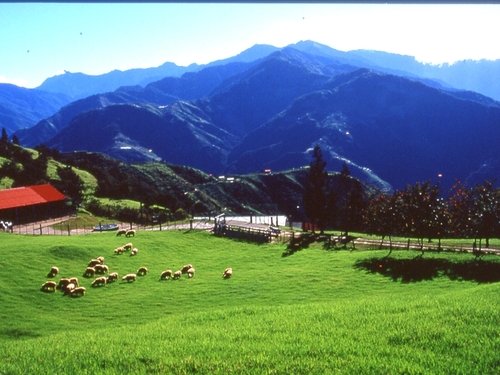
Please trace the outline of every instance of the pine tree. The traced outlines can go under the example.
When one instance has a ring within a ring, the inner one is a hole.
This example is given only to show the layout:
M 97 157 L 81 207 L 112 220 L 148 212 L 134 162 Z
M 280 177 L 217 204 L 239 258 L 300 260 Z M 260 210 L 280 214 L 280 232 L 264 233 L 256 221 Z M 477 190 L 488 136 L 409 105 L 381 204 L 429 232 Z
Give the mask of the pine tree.
M 328 220 L 328 207 L 327 203 L 328 191 L 328 174 L 325 168 L 327 163 L 324 161 L 321 150 L 319 145 L 316 145 L 313 151 L 313 160 L 310 165 L 309 175 L 305 187 L 305 191 L 303 199 L 304 208 L 306 216 L 310 219 L 313 225 L 319 229 L 322 234 Z

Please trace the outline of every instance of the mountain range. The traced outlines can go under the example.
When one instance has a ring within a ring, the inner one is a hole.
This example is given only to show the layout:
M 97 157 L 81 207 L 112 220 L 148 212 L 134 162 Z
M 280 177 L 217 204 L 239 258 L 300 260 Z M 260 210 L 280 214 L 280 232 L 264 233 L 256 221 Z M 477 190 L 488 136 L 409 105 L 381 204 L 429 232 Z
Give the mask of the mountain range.
M 342 52 L 307 40 L 281 49 L 260 44 L 231 59 L 217 61 L 206 66 L 191 66 L 183 69 L 165 63 L 162 69 L 175 68 L 171 74 L 152 69 L 148 78 L 146 70 L 121 72 L 121 78 L 107 80 L 107 86 L 90 83 L 93 77 L 70 73 L 48 79 L 36 92 L 68 100 L 59 110 L 30 127 L 20 127 L 15 133 L 23 146 L 34 146 L 43 143 L 64 152 L 79 150 L 101 152 L 126 161 L 164 160 L 170 163 L 190 166 L 214 174 L 243 174 L 267 169 L 280 170 L 300 167 L 310 164 L 313 145 L 320 144 L 329 170 L 338 170 L 346 163 L 354 176 L 388 190 L 430 179 L 440 181 L 444 188 L 449 188 L 456 179 L 473 183 L 496 178 L 500 171 L 500 153 L 495 146 L 500 139 L 500 88 L 490 84 L 500 73 L 500 61 L 467 61 L 451 65 L 433 66 L 419 63 L 412 57 L 373 51 Z M 68 98 L 78 98 L 76 78 L 91 80 L 82 85 L 87 91 L 121 83 L 120 87 L 108 92 L 97 92 L 70 102 Z M 4 102 L 0 86 L 0 110 Z M 93 78 L 106 82 L 105 75 Z

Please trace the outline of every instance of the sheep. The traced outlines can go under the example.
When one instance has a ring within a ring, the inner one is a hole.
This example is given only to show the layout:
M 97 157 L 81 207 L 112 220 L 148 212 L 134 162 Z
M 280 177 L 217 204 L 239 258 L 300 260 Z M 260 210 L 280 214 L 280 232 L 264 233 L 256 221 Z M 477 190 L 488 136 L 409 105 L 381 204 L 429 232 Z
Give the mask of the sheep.
M 102 286 L 106 285 L 106 277 L 99 277 L 95 279 L 94 279 L 91 284 L 92 287 Z
M 124 250 L 131 250 L 133 248 L 133 244 L 130 242 L 122 246 Z
M 56 276 L 58 273 L 59 275 L 59 268 L 55 266 L 53 266 L 49 272 L 47 276 L 47 277 L 52 278 Z
M 183 266 L 181 270 L 182 273 L 185 274 L 186 274 L 189 269 L 194 267 L 190 264 L 187 264 Z
M 64 290 L 66 286 L 70 283 L 70 279 L 68 278 L 62 278 L 59 280 L 58 287 L 60 290 Z
M 231 277 L 232 275 L 232 268 L 226 268 L 223 274 L 223 278 L 226 279 Z
M 86 288 L 84 287 L 77 287 L 70 291 L 69 295 L 72 297 L 82 296 L 85 295 Z
M 146 267 L 143 266 L 138 269 L 137 274 L 138 276 L 142 276 L 146 275 L 148 271 Z
M 136 276 L 138 275 L 134 274 L 128 274 L 122 277 L 122 281 L 126 281 L 128 282 L 132 281 L 136 281 Z
M 124 234 L 126 234 L 127 230 L 118 230 L 116 236 L 126 235 Z
M 104 264 L 104 257 L 102 256 L 100 256 L 95 259 L 100 261 L 100 264 Z
M 109 267 L 106 265 L 99 264 L 94 267 L 96 275 L 97 274 L 104 274 L 108 272 L 109 271 Z
M 131 229 L 129 230 L 127 230 L 125 234 L 126 237 L 134 236 L 135 238 L 136 231 Z
M 45 292 L 51 292 L 49 291 L 55 292 L 56 290 L 57 285 L 56 282 L 52 281 L 48 281 L 41 285 L 41 290 Z
M 93 259 L 89 262 L 88 267 L 93 267 L 99 264 L 101 264 L 103 263 L 99 260 L 101 259 Z
M 173 277 L 173 273 L 172 270 L 166 270 L 162 272 L 160 276 L 160 280 L 167 280 Z
M 83 275 L 83 277 L 91 277 L 95 275 L 95 268 L 93 267 L 87 267 Z
M 123 247 L 119 247 L 115 249 L 114 252 L 115 254 L 120 255 L 118 254 L 123 254 L 125 250 Z
M 180 279 L 182 275 L 182 271 L 180 270 L 179 270 L 175 272 L 173 278 L 174 279 Z
M 64 291 L 64 295 L 66 295 L 70 293 L 71 293 L 72 290 L 76 288 L 75 284 L 71 283 L 70 283 L 65 287 Z
M 110 273 L 107 279 L 107 283 L 109 283 L 117 280 L 118 278 L 118 273 L 116 272 L 112 272 L 114 273 Z
M 130 256 L 134 256 L 137 255 L 138 251 L 138 250 L 139 249 L 135 248 L 130 252 Z
M 76 287 L 80 286 L 79 285 L 79 283 L 78 278 L 74 277 L 73 277 L 69 279 L 69 282 L 75 284 Z
M 193 277 L 195 273 L 195 269 L 192 267 L 188 269 L 187 272 L 189 278 L 192 278 Z

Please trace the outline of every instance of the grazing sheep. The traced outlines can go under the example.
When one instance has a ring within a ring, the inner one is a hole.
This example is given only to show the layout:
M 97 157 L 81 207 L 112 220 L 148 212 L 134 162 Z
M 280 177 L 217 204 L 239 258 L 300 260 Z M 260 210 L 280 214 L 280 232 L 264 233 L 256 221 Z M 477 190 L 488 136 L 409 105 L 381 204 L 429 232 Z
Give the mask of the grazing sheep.
M 138 276 L 142 276 L 146 275 L 148 271 L 146 267 L 143 266 L 138 269 L 137 274 Z
M 69 279 L 70 283 L 76 284 L 75 285 L 77 288 L 79 285 L 79 283 L 78 278 L 74 277 L 73 277 Z
M 124 250 L 131 250 L 133 248 L 133 244 L 130 242 L 128 243 L 123 246 L 122 246 Z
M 173 278 L 174 279 L 180 279 L 182 275 L 182 271 L 180 270 L 179 270 L 175 272 Z
M 114 253 L 118 255 L 119 254 L 123 254 L 125 250 L 123 247 L 119 247 L 115 249 L 114 252 Z
M 69 295 L 71 296 L 69 297 L 76 297 L 85 295 L 86 288 L 84 287 L 77 287 L 70 291 Z
M 91 277 L 95 275 L 95 268 L 93 267 L 87 267 L 83 275 L 83 277 Z
M 61 278 L 59 281 L 58 285 L 58 289 L 63 290 L 64 290 L 66 286 L 70 283 L 70 279 L 68 278 Z
M 102 286 L 106 285 L 106 277 L 99 277 L 92 281 L 91 286 L 93 287 Z
M 188 277 L 191 278 L 193 277 L 195 273 L 195 269 L 192 267 L 188 269 L 187 272 Z
M 190 264 L 187 264 L 183 266 L 181 270 L 182 273 L 185 274 L 186 274 L 189 269 L 194 267 Z
M 136 281 L 136 276 L 138 275 L 134 274 L 128 274 L 122 277 L 122 281 L 126 281 L 128 282 L 132 281 Z
M 67 285 L 64 290 L 64 295 L 67 295 L 68 294 L 76 287 L 75 284 L 71 283 Z
M 88 267 L 93 267 L 99 264 L 103 264 L 102 263 L 99 259 L 93 259 L 89 262 Z
M 118 278 L 118 273 L 116 272 L 112 272 L 114 273 L 110 273 L 107 279 L 107 283 L 109 283 L 117 280 Z
M 134 236 L 135 238 L 136 231 L 131 229 L 132 230 L 127 230 L 125 234 L 126 237 Z
M 227 279 L 228 277 L 229 279 L 232 275 L 232 268 L 226 268 L 223 274 L 223 278 Z
M 100 256 L 95 259 L 100 261 L 100 264 L 104 264 L 104 257 L 102 256 Z
M 134 256 L 137 255 L 138 251 L 138 250 L 139 249 L 135 248 L 130 252 L 130 256 Z
M 126 235 L 124 234 L 126 234 L 127 230 L 118 230 L 116 236 Z
M 96 275 L 97 274 L 104 274 L 108 272 L 109 271 L 109 267 L 107 265 L 99 264 L 94 267 Z
M 160 280 L 167 280 L 173 277 L 173 273 L 172 270 L 166 270 L 162 272 L 160 276 Z
M 58 267 L 54 266 L 53 266 L 49 272 L 47 276 L 48 277 L 52 278 L 56 276 L 58 273 L 59 275 L 59 271 Z
M 41 285 L 41 290 L 45 292 L 49 292 L 50 291 L 55 292 L 56 290 L 57 285 L 56 282 L 52 281 L 48 281 Z

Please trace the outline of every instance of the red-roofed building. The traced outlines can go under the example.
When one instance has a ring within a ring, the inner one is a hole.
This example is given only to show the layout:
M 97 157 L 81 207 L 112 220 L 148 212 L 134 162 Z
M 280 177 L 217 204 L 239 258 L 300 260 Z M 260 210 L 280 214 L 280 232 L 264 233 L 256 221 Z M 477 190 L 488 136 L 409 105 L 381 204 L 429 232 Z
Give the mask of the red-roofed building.
M 49 184 L 39 185 L 0 190 L 0 220 L 13 222 L 15 224 L 44 220 L 53 217 L 62 216 L 66 214 L 68 210 L 65 203 L 66 197 L 56 189 Z

